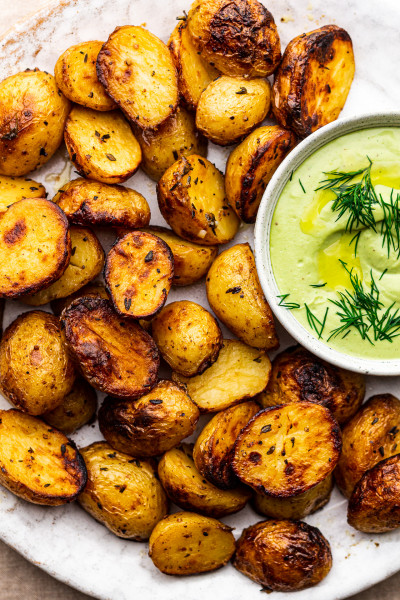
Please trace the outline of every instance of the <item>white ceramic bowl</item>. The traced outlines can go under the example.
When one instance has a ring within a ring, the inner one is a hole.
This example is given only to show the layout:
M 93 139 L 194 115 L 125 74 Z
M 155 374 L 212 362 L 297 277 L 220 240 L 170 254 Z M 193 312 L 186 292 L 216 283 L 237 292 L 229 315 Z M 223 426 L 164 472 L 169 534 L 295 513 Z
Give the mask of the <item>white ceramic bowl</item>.
M 356 357 L 343 353 L 331 348 L 324 342 L 317 339 L 299 323 L 291 311 L 279 306 L 277 295 L 281 293 L 276 283 L 272 268 L 270 254 L 270 228 L 275 207 L 280 195 L 292 172 L 298 168 L 307 158 L 317 150 L 331 141 L 346 134 L 363 129 L 386 126 L 400 126 L 400 113 L 391 112 L 379 114 L 368 114 L 363 116 L 340 119 L 320 129 L 301 142 L 288 156 L 282 163 L 270 181 L 264 194 L 259 209 L 255 229 L 255 256 L 260 282 L 266 297 L 274 314 L 284 327 L 299 343 L 318 356 L 333 364 L 347 369 L 372 375 L 382 375 L 389 376 L 400 375 L 400 359 L 386 360 L 375 360 Z

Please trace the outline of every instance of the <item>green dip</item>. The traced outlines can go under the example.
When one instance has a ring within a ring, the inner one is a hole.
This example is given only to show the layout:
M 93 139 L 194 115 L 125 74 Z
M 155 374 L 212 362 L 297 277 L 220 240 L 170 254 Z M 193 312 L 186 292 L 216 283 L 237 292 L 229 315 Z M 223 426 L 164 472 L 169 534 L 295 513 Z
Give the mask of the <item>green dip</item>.
M 331 189 L 315 191 L 330 171 L 348 172 L 366 168 L 368 164 L 368 156 L 372 162 L 371 180 L 377 194 L 388 202 L 400 192 L 400 128 L 388 127 L 367 129 L 343 136 L 329 143 L 310 156 L 292 175 L 279 198 L 272 221 L 270 240 L 270 249 L 273 272 L 281 295 L 290 294 L 283 302 L 300 304 L 300 308 L 292 309 L 292 313 L 305 328 L 318 338 L 318 333 L 309 325 L 305 304 L 321 323 L 329 306 L 321 339 L 330 347 L 354 356 L 378 360 L 400 358 L 400 335 L 394 335 L 391 340 L 383 339 L 374 340 L 371 331 L 369 335 L 373 343 L 362 337 L 354 325 L 327 341 L 333 331 L 344 325 L 337 313 L 339 309 L 330 301 L 340 299 L 339 292 L 354 291 L 349 275 L 340 260 L 358 277 L 367 293 L 371 290 L 371 272 L 378 288 L 383 308 L 378 312 L 379 316 L 394 303 L 392 312 L 400 308 L 400 259 L 397 251 L 383 247 L 380 225 L 383 218 L 383 208 L 378 204 L 373 207 L 376 230 L 360 225 L 349 233 L 346 229 L 348 214 L 338 218 L 338 212 L 331 209 L 337 196 Z M 360 230 L 355 255 L 355 242 L 350 242 Z

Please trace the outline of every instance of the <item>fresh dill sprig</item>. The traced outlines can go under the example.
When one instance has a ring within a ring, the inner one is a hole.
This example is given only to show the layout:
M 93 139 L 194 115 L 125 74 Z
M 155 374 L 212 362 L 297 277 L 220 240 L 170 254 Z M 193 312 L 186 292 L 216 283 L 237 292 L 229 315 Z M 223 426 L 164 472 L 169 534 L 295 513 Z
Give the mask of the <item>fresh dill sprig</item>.
M 327 284 L 327 282 L 325 282 L 321 284 L 310 284 L 310 287 L 315 288 L 321 288 L 326 286 Z
M 300 304 L 292 302 L 286 302 L 286 299 L 291 295 L 289 294 L 282 294 L 284 295 L 279 295 L 276 297 L 281 299 L 278 305 L 288 309 L 291 310 L 298 309 L 300 308 Z
M 298 180 L 300 185 L 302 189 L 304 194 L 306 194 L 306 191 L 300 179 L 300 177 Z
M 379 279 L 379 281 L 381 280 L 388 270 L 388 268 L 385 268 L 381 275 Z
M 310 328 L 318 334 L 318 339 L 320 339 L 324 330 L 329 309 L 329 307 L 327 307 L 322 321 L 314 314 L 306 303 L 304 304 L 306 311 L 307 320 L 310 326 Z

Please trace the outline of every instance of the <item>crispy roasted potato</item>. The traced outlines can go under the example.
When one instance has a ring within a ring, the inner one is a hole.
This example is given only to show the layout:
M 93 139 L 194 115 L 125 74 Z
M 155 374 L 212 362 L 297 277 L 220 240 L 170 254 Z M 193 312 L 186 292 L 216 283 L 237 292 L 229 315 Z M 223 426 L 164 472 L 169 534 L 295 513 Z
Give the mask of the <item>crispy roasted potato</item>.
M 260 395 L 258 399 L 263 406 L 267 407 L 305 400 L 318 403 L 330 410 L 339 424 L 344 424 L 356 413 L 363 401 L 365 393 L 365 377 L 361 374 L 353 373 L 327 363 L 309 352 L 301 346 L 294 346 L 280 353 L 273 361 L 271 375 L 267 388 Z
M 332 557 L 329 543 L 318 529 L 302 522 L 267 520 L 251 526 L 244 530 L 237 544 L 236 552 L 233 563 L 235 568 L 263 587 L 267 591 L 291 592 L 308 588 L 318 584 L 330 571 L 332 564 Z
M 1 298 L 0 299 L 0 340 L 3 334 L 3 321 L 5 304 L 5 300 Z M 1 389 L 0 392 L 1 394 Z
M 9 206 L 18 201 L 27 198 L 46 198 L 46 191 L 42 184 L 27 178 L 17 177 L 11 177 L 0 175 L 0 216 L 5 213 Z
M 62 142 L 65 123 L 70 109 L 70 103 L 57 88 L 56 82 L 53 76 L 43 71 L 29 69 L 4 79 L 0 84 L 0 175 L 18 176 L 24 175 L 46 163 L 53 155 Z
M 278 167 L 285 157 L 295 147 L 296 141 L 295 133 L 276 125 L 261 127 L 252 132 L 247 138 L 232 151 L 227 161 L 225 182 L 228 201 L 242 220 L 247 223 L 253 223 L 256 219 L 258 208 L 267 185 Z
M 218 412 L 228 408 L 242 401 L 255 396 L 265 388 L 270 376 L 271 363 L 265 352 L 254 349 L 239 341 L 235 340 L 225 339 L 216 361 L 202 374 L 188 378 L 174 372 L 172 376 L 173 380 L 185 385 L 190 396 L 202 412 Z
M 6 329 L 0 343 L 0 387 L 3 395 L 16 407 L 32 415 L 40 415 L 57 407 L 72 388 L 76 375 L 72 362 L 68 354 L 65 343 L 65 337 L 58 318 L 48 313 L 40 311 L 32 311 L 18 316 Z
M 63 310 L 72 303 L 72 301 L 78 298 L 85 297 L 103 298 L 109 300 L 109 295 L 106 290 L 103 284 L 98 282 L 90 283 L 69 296 L 51 301 L 50 304 L 53 312 L 56 316 L 60 316 Z
M 200 414 L 197 407 L 181 387 L 170 381 L 162 380 L 153 388 L 151 392 L 134 401 L 117 401 L 112 398 L 106 398 L 102 405 L 98 416 L 100 429 L 104 437 L 111 446 L 120 451 L 136 457 L 150 457 L 159 455 L 174 447 L 194 432 Z
M 259 405 L 255 402 L 249 401 L 234 406 L 216 414 L 202 430 L 195 443 L 193 450 L 193 460 L 198 471 L 209 481 L 221 489 L 231 489 L 238 485 L 238 480 L 233 471 L 231 466 L 234 444 L 239 434 L 249 421 L 260 409 Z
M 198 104 L 196 114 L 196 128 L 213 142 L 223 146 L 236 143 L 248 134 L 260 123 L 265 119 L 269 111 L 271 90 L 268 80 L 259 78 L 250 80 L 240 77 L 232 77 L 223 75 L 210 83 L 201 95 Z
M 177 74 L 170 51 L 160 39 L 142 27 L 126 25 L 115 29 L 101 49 L 97 61 L 97 75 L 107 92 L 125 113 L 129 119 L 143 129 L 155 129 L 165 121 L 175 110 L 178 103 L 178 89 Z
M 279 124 L 294 131 L 300 137 L 304 137 L 326 124 L 337 119 L 346 101 L 354 75 L 355 67 L 353 50 L 351 38 L 345 30 L 335 25 L 327 25 L 294 38 L 287 46 L 281 63 L 275 76 L 272 98 L 272 106 L 275 117 Z
M 250 346 L 270 350 L 276 349 L 279 344 L 272 313 L 263 293 L 258 277 L 254 257 L 249 243 L 235 245 L 221 253 L 214 261 L 207 275 L 206 284 L 207 298 L 212 309 L 217 316 L 237 337 Z
M 142 156 L 140 146 L 129 125 L 119 111 L 101 112 L 75 105 L 71 111 L 66 123 L 64 138 L 70 158 L 81 176 L 107 184 L 115 184 L 122 183 L 132 176 L 139 167 Z
M 140 231 L 132 231 L 116 241 L 106 258 L 104 274 L 106 285 L 115 309 L 119 314 L 132 317 L 137 319 L 150 317 L 156 314 L 164 305 L 172 284 L 174 269 L 172 252 L 167 244 L 161 239 L 149 233 Z
M 110 302 L 104 298 L 83 297 L 75 300 L 64 310 L 61 317 L 70 351 L 77 361 L 84 376 L 94 388 L 121 399 L 135 399 L 148 392 L 156 383 L 159 364 L 159 355 L 155 344 L 151 337 L 135 322 L 124 320 L 113 310 Z
M 257 0 L 201 0 L 194 0 L 188 15 L 188 29 L 194 45 L 204 58 L 224 74 L 233 76 L 264 77 L 274 72 L 281 59 L 279 36 L 272 14 Z
M 214 570 L 223 566 L 229 561 L 235 550 L 235 541 L 230 527 L 214 519 L 189 512 L 179 512 L 168 516 L 158 522 L 151 534 L 149 542 L 149 555 L 156 567 L 164 573 L 171 575 L 190 575 Z
M 168 451 L 162 456 L 158 466 L 158 472 L 160 480 L 169 498 L 181 508 L 217 518 L 237 512 L 244 508 L 251 495 L 251 491 L 244 488 L 239 488 L 232 490 L 222 490 L 205 480 L 195 467 L 192 456 L 192 444 L 184 444 Z
M 79 504 L 92 516 L 119 537 L 140 541 L 147 540 L 156 523 L 168 513 L 168 504 L 166 496 L 157 478 L 153 464 L 149 461 L 134 459 L 126 454 L 114 450 L 106 442 L 96 442 L 81 450 L 87 468 L 88 478 L 86 486 L 78 499 Z
M 162 215 L 177 235 L 193 242 L 205 245 L 216 245 L 228 242 L 236 235 L 240 223 L 238 217 L 228 203 L 225 194 L 224 176 L 209 160 L 196 155 L 187 157 L 183 157 L 168 169 L 158 182 L 157 191 L 159 207 Z
M 187 300 L 181 300 L 169 304 L 152 320 L 152 335 L 163 358 L 177 373 L 189 377 L 203 373 L 217 358 L 223 342 L 222 333 L 216 320 L 208 311 L 198 304 Z
M 97 407 L 97 396 L 95 390 L 82 377 L 78 377 L 75 381 L 71 390 L 64 398 L 61 404 L 51 411 L 42 415 L 43 420 L 53 427 L 68 435 L 74 432 L 89 422 L 95 415 Z
M 241 481 L 259 493 L 279 498 L 285 498 L 302 494 L 314 487 L 331 474 L 339 459 L 341 444 L 340 428 L 328 409 L 312 402 L 297 402 L 292 404 L 265 409 L 254 416 L 240 434 L 236 440 L 232 465 L 234 472 Z
M 56 82 L 63 94 L 73 102 L 98 111 L 109 111 L 116 108 L 116 104 L 106 93 L 103 87 L 97 78 L 96 67 L 97 58 L 103 44 L 101 41 L 90 41 L 77 44 L 68 48 L 57 60 L 54 71 Z
M 348 499 L 351 495 L 354 487 L 365 472 L 383 459 L 400 452 L 400 401 L 390 394 L 374 395 L 366 402 L 344 428 L 342 434 L 343 443 L 341 456 L 335 471 L 335 479 L 340 490 Z

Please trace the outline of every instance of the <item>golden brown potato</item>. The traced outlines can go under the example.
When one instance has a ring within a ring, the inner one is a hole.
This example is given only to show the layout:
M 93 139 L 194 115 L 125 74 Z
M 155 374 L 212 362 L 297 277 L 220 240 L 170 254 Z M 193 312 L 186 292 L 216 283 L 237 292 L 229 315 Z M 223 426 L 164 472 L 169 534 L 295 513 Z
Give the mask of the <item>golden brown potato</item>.
M 61 432 L 51 428 L 39 419 L 14 409 L 0 411 L 0 484 L 22 499 L 35 504 L 55 506 L 73 501 L 83 489 L 87 478 L 85 464 L 80 454 L 73 443 Z
M 238 488 L 234 490 L 222 490 L 205 480 L 195 467 L 192 456 L 192 444 L 183 444 L 177 448 L 172 449 L 165 453 L 159 462 L 158 469 L 159 478 L 169 498 L 181 508 L 217 518 L 237 512 L 244 508 L 251 495 L 251 491 L 243 488 Z
M 252 348 L 237 340 L 225 339 L 216 361 L 202 374 L 188 378 L 174 372 L 172 376 L 173 380 L 185 385 L 189 395 L 199 408 L 202 413 L 217 412 L 228 408 L 242 401 L 255 396 L 265 388 L 269 380 L 271 365 L 269 358 L 264 351 Z
M 214 261 L 207 275 L 206 284 L 207 298 L 212 309 L 217 316 L 240 340 L 253 347 L 273 350 L 277 348 L 279 344 L 272 313 L 263 293 L 258 277 L 254 257 L 249 243 L 235 245 L 221 253 Z
M 114 450 L 106 442 L 96 442 L 81 450 L 87 468 L 88 478 L 86 486 L 78 499 L 79 504 L 92 516 L 119 537 L 140 541 L 147 540 L 156 523 L 168 513 L 168 504 L 166 496 L 157 478 L 152 462 L 144 460 L 132 459 L 132 457 Z
M 24 294 L 32 294 L 50 285 L 62 275 L 67 267 L 70 259 L 71 245 L 67 219 L 62 211 L 52 202 L 42 198 L 22 199 L 11 205 L 1 218 L 0 225 L 0 297 L 11 298 L 16 298 Z
M 335 25 L 327 25 L 294 38 L 287 46 L 281 63 L 275 76 L 272 98 L 272 106 L 275 117 L 279 124 L 294 131 L 300 137 L 304 137 L 326 124 L 337 119 L 346 101 L 354 75 L 355 68 L 352 42 L 348 33 L 343 29 Z
M 157 186 L 158 203 L 162 215 L 177 235 L 189 241 L 205 245 L 216 245 L 228 242 L 236 235 L 240 223 L 238 217 L 229 205 L 225 196 L 224 176 L 209 160 L 196 155 L 187 157 L 183 157 L 169 168 L 160 179 Z
M 133 231 L 116 241 L 107 256 L 104 273 L 107 289 L 110 294 L 115 310 L 120 314 L 138 319 L 150 317 L 157 313 L 164 305 L 172 284 L 174 269 L 172 252 L 165 242 L 152 234 L 140 231 Z
M 390 394 L 382 394 L 371 397 L 360 409 L 344 428 L 342 434 L 343 443 L 342 448 L 342 453 L 335 471 L 335 479 L 340 490 L 348 499 L 351 495 L 354 487 L 365 472 L 383 459 L 400 452 L 399 440 L 400 424 L 400 401 Z
M 124 320 L 113 310 L 110 301 L 101 298 L 83 297 L 75 300 L 63 311 L 62 316 L 66 337 L 70 351 L 77 361 L 84 376 L 94 388 L 121 399 L 135 399 L 149 391 L 156 383 L 159 364 L 159 355 L 155 344 L 151 337 L 135 322 Z
M 32 311 L 18 316 L 6 329 L 0 343 L 0 387 L 4 396 L 19 409 L 32 415 L 40 415 L 57 407 L 72 388 L 76 375 L 73 365 L 66 348 L 64 333 L 61 329 L 59 319 L 51 314 L 40 311 Z
M 236 552 L 233 563 L 235 568 L 263 587 L 267 591 L 291 592 L 308 588 L 318 584 L 330 571 L 332 564 L 332 557 L 329 543 L 318 529 L 302 522 L 268 520 L 257 523 L 245 529 L 237 543 Z
M 296 145 L 296 138 L 294 133 L 276 125 L 260 127 L 255 130 L 232 151 L 228 159 L 226 167 L 226 192 L 229 203 L 233 207 L 240 218 L 247 223 L 253 223 L 256 219 L 258 208 L 267 185 L 278 167 L 286 156 Z
M 3 320 L 5 304 L 5 300 L 4 299 L 0 299 L 0 340 L 3 334 Z M 1 389 L 0 391 L 1 393 Z
M 107 441 L 112 447 L 120 451 L 136 457 L 151 457 L 159 455 L 174 447 L 194 432 L 200 414 L 198 409 L 181 387 L 170 381 L 162 380 L 153 388 L 151 392 L 134 401 L 117 401 L 111 397 L 106 398 L 102 405 L 98 416 L 100 430 Z
M 196 114 L 196 128 L 213 142 L 222 146 L 236 143 L 248 134 L 260 123 L 265 119 L 269 111 L 270 105 L 271 89 L 268 80 L 259 78 L 250 80 L 240 77 L 232 77 L 223 75 L 210 83 L 201 95 L 198 104 Z
M 109 111 L 116 108 L 114 101 L 107 95 L 103 87 L 97 78 L 96 67 L 97 58 L 104 42 L 96 41 L 90 41 L 77 44 L 68 48 L 58 59 L 54 68 L 56 82 L 63 94 L 73 102 L 98 111 Z
M 177 373 L 189 377 L 203 373 L 217 358 L 223 342 L 222 333 L 216 319 L 203 307 L 191 301 L 183 300 L 171 303 L 164 307 L 152 322 L 152 335 L 163 358 Z
M 101 49 L 97 61 L 97 75 L 107 92 L 125 113 L 131 122 L 136 123 L 141 129 L 155 129 L 165 121 L 175 110 L 178 103 L 178 91 L 177 74 L 170 51 L 160 39 L 142 27 L 126 25 L 115 29 Z
M 189 512 L 179 512 L 168 516 L 158 522 L 151 534 L 149 542 L 149 555 L 156 567 L 164 573 L 171 575 L 190 575 L 214 570 L 223 566 L 229 561 L 235 550 L 235 541 L 230 527 L 214 519 Z
M 194 45 L 201 53 L 202 57 L 226 75 L 254 77 L 265 77 L 274 72 L 281 59 L 279 36 L 272 14 L 257 0 L 201 0 L 194 0 L 188 15 L 188 29 Z
M 70 103 L 57 88 L 56 82 L 53 76 L 42 71 L 29 69 L 4 79 L 0 84 L 0 175 L 18 176 L 24 175 L 46 163 L 53 155 L 62 142 L 65 123 L 70 109 Z
M 128 123 L 118 111 L 101 112 L 75 105 L 67 120 L 64 135 L 65 142 L 71 160 L 81 176 L 107 184 L 115 184 L 122 183 L 132 176 L 139 167 L 142 156 L 140 146 Z
M 150 208 L 145 198 L 139 193 L 131 189 L 118 185 L 113 186 L 98 182 L 79 178 L 68 183 L 61 188 L 53 199 L 65 213 L 69 222 L 77 225 L 114 226 L 121 226 L 134 229 L 148 226 L 150 219 Z
M 339 426 L 328 409 L 312 402 L 298 402 L 266 409 L 254 416 L 238 436 L 235 445 L 232 465 L 234 472 L 241 481 L 259 493 L 279 498 L 284 498 L 302 494 L 318 484 L 331 474 L 338 461 L 341 447 L 341 435 Z
M 103 298 L 109 300 L 109 295 L 106 290 L 102 283 L 94 282 L 96 283 L 91 283 L 85 286 L 69 296 L 51 301 L 50 304 L 53 312 L 56 316 L 60 316 L 63 310 L 72 303 L 72 301 L 78 298 L 84 297 L 88 297 Z
M 233 471 L 231 466 L 234 444 L 239 434 L 249 421 L 260 409 L 259 405 L 255 402 L 249 401 L 234 406 L 216 414 L 202 430 L 195 443 L 193 450 L 193 460 L 198 471 L 209 481 L 221 489 L 230 489 L 238 485 L 238 480 Z
M 42 415 L 43 420 L 53 427 L 68 435 L 74 432 L 89 422 L 95 415 L 97 407 L 97 396 L 95 390 L 81 377 L 77 377 L 71 390 L 64 398 L 61 404 L 53 410 Z
M 46 198 L 46 191 L 42 184 L 27 178 L 17 177 L 11 177 L 0 175 L 0 216 L 5 213 L 9 206 L 18 201 L 27 198 Z
M 363 401 L 365 393 L 365 379 L 363 375 L 347 371 L 329 364 L 309 352 L 300 346 L 294 346 L 280 353 L 273 361 L 271 376 L 267 388 L 260 395 L 258 399 L 264 407 L 268 407 L 300 401 L 306 401 L 315 402 L 324 406 L 330 410 L 339 424 L 344 424 L 356 413 Z

